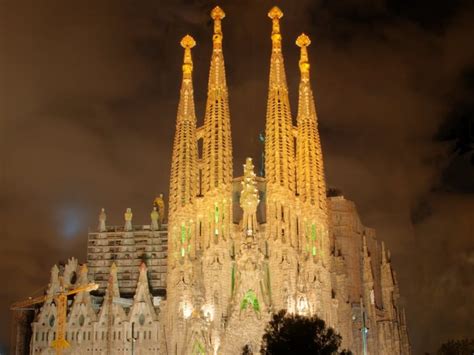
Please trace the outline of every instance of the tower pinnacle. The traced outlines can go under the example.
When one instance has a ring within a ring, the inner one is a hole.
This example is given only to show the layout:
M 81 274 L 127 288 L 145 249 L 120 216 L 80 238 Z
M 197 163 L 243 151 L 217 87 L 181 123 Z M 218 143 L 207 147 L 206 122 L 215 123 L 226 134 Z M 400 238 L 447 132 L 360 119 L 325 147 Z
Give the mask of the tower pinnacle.
M 312 91 L 309 79 L 309 71 L 310 67 L 307 49 L 311 42 L 308 36 L 303 33 L 297 38 L 296 43 L 301 49 L 299 64 L 301 75 L 301 79 L 299 87 L 299 100 L 297 122 L 297 142 L 296 146 L 297 166 L 297 191 L 300 197 L 301 201 L 308 203 L 317 207 L 320 212 L 326 213 L 326 188 L 324 174 L 322 152 L 319 134 L 317 127 L 317 115 Z
M 211 12 L 211 17 L 214 21 L 214 32 L 213 39 L 214 49 L 219 49 L 221 48 L 223 35 L 222 34 L 221 19 L 225 18 L 225 14 L 223 10 L 218 6 L 216 6 Z
M 268 12 L 268 17 L 273 20 L 272 21 L 272 37 L 271 35 L 273 46 L 273 50 L 282 48 L 281 47 L 281 42 L 280 25 L 279 20 L 283 17 L 283 13 L 279 7 L 275 6 Z
M 265 170 L 270 192 L 273 186 L 283 189 L 288 192 L 294 192 L 294 176 L 295 172 L 294 159 L 294 141 L 292 120 L 285 72 L 284 61 L 281 49 L 281 40 L 279 19 L 284 15 L 278 7 L 274 7 L 269 11 L 268 15 L 272 20 L 272 49 L 270 65 L 269 90 L 267 105 L 265 140 Z
M 225 17 L 225 13 L 220 7 L 216 6 L 211 13 L 211 17 L 214 21 L 213 48 L 209 75 L 208 90 L 204 123 L 203 152 L 203 158 L 202 191 L 204 195 L 215 188 L 225 185 L 230 188 L 232 177 L 232 146 L 228 97 L 228 91 L 226 82 L 224 60 L 222 49 L 222 36 L 221 20 Z
M 182 68 L 183 72 L 183 76 L 178 107 L 177 118 L 172 160 L 170 188 L 170 212 L 176 211 L 177 209 L 193 202 L 196 192 L 197 160 L 197 145 L 195 136 L 196 124 L 192 78 L 193 65 L 191 53 L 191 50 L 196 44 L 195 40 L 189 35 L 183 37 L 180 43 L 184 50 L 184 56 Z
M 301 48 L 299 64 L 300 69 L 302 76 L 303 74 L 306 78 L 309 74 L 310 65 L 309 62 L 307 48 L 311 43 L 311 42 L 309 38 L 306 34 L 302 33 L 297 39 L 296 42 L 297 46 Z
M 185 49 L 184 54 L 183 67 L 182 65 L 183 74 L 187 77 L 185 78 L 189 78 L 192 73 L 193 67 L 193 65 L 191 53 L 191 48 L 193 48 L 196 44 L 194 38 L 189 35 L 185 35 L 182 39 L 180 43 L 183 48 Z

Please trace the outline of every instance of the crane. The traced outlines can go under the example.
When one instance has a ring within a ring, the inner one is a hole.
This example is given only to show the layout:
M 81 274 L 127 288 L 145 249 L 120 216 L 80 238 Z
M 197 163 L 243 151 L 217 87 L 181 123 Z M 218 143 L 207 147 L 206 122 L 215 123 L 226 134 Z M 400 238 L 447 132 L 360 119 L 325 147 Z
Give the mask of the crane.
M 98 289 L 99 285 L 95 283 L 89 283 L 70 290 L 65 290 L 62 286 L 60 291 L 53 295 L 48 295 L 40 296 L 13 303 L 10 308 L 12 310 L 21 310 L 33 305 L 43 303 L 55 299 L 57 310 L 56 339 L 53 341 L 51 346 L 56 350 L 56 355 L 61 355 L 64 349 L 68 348 L 69 344 L 65 338 L 66 323 L 67 315 L 67 297 L 70 295 L 76 294 L 80 292 L 89 292 Z M 60 279 L 60 284 L 63 285 L 62 276 Z

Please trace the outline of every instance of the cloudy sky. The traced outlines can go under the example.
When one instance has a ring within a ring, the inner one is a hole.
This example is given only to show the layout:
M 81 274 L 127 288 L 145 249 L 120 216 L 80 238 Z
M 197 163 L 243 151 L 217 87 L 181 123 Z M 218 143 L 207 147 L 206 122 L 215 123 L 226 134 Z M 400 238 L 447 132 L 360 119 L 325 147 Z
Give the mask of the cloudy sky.
M 121 224 L 124 208 L 132 207 L 136 224 L 147 222 L 152 199 L 160 192 L 167 193 L 171 150 L 181 72 L 182 49 L 178 42 L 186 32 L 196 37 L 194 82 L 198 117 L 202 123 L 211 47 L 212 25 L 208 14 L 216 2 L 183 0 L 173 1 L 145 0 L 60 1 L 0 0 L 0 273 L 3 285 L 0 289 L 0 343 L 6 348 L 9 336 L 9 303 L 35 293 L 47 284 L 51 265 L 74 255 L 84 262 L 88 228 L 95 228 L 99 208 L 106 207 L 110 223 Z M 281 23 L 293 114 L 296 108 L 298 78 L 296 36 L 304 31 L 313 39 L 310 51 L 313 87 L 316 97 L 328 184 L 341 189 L 346 197 L 355 201 L 364 224 L 377 228 L 379 238 L 391 249 L 407 313 L 410 336 L 415 352 L 432 351 L 445 339 L 474 335 L 474 155 L 474 6 L 471 1 L 385 0 L 304 0 L 276 2 L 286 13 Z M 261 151 L 257 137 L 264 128 L 271 25 L 266 13 L 275 2 L 263 0 L 218 1 L 228 15 L 223 22 L 225 55 L 230 97 L 235 169 L 237 175 L 246 156 L 258 157 Z

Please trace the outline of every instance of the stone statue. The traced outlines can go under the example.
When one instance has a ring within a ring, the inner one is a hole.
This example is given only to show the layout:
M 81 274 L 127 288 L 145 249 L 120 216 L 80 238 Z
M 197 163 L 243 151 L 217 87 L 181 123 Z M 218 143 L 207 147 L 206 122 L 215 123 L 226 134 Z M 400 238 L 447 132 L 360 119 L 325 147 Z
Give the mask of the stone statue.
M 160 217 L 156 207 L 157 206 L 153 207 L 153 210 L 150 215 L 151 219 L 151 229 L 154 230 L 154 231 L 159 229 L 159 217 Z
M 157 209 L 159 216 L 158 220 L 160 225 L 163 223 L 165 211 L 165 205 L 164 201 L 163 194 L 160 193 L 159 197 L 156 197 L 154 201 L 154 205 Z
M 124 214 L 125 223 L 124 230 L 127 231 L 131 231 L 132 229 L 132 222 L 133 214 L 131 210 L 131 208 L 127 208 L 125 213 Z
M 106 209 L 102 208 L 100 213 L 99 216 L 99 224 L 98 228 L 99 232 L 105 232 L 106 230 L 106 215 L 105 210 Z

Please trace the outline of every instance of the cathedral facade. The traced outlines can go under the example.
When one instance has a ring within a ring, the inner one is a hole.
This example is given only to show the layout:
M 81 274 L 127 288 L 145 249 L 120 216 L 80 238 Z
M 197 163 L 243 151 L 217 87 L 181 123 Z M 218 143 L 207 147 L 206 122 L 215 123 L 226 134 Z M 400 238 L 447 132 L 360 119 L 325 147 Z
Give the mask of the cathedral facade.
M 342 335 L 342 346 L 356 354 L 411 354 L 404 311 L 400 304 L 399 288 L 388 250 L 376 239 L 374 230 L 363 226 L 353 203 L 339 194 L 327 192 L 316 110 L 310 80 L 310 66 L 308 55 L 309 37 L 303 34 L 295 40 L 300 52 L 299 68 L 300 74 L 298 109 L 296 120 L 291 116 L 280 29 L 281 10 L 275 7 L 270 10 L 272 48 L 271 53 L 265 136 L 265 177 L 256 176 L 252 159 L 246 159 L 238 178 L 234 178 L 232 153 L 231 120 L 222 45 L 223 40 L 222 21 L 226 14 L 217 6 L 211 13 L 214 24 L 213 42 L 204 123 L 198 128 L 194 105 L 192 49 L 196 43 L 189 34 L 180 41 L 184 51 L 181 86 L 172 156 L 168 213 L 165 224 L 163 200 L 159 197 L 151 213 L 149 225 L 134 226 L 130 209 L 125 212 L 123 224 L 117 227 L 108 226 L 104 210 L 100 213 L 98 230 L 89 234 L 87 264 L 79 265 L 75 258 L 62 267 L 53 266 L 48 293 L 52 295 L 60 289 L 95 282 L 100 285 L 96 292 L 79 292 L 69 302 L 65 337 L 70 344 L 64 354 L 241 354 L 245 345 L 258 354 L 264 329 L 274 313 L 284 308 L 290 313 L 308 316 L 317 315 Z M 57 308 L 53 300 L 44 303 L 32 323 L 30 354 L 54 354 L 51 343 L 56 337 Z

